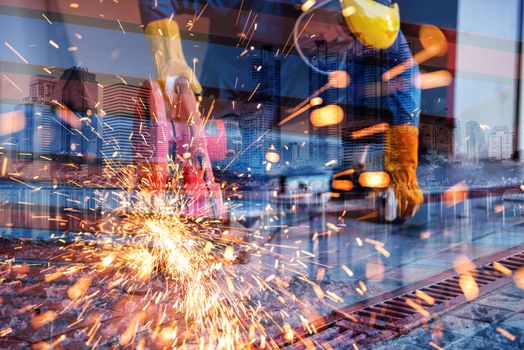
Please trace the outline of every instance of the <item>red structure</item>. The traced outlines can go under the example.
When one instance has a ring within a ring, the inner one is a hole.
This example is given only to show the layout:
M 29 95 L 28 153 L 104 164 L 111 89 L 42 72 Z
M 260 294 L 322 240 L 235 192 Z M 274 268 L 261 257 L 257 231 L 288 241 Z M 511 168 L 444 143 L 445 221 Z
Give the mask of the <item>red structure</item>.
M 173 183 L 171 176 L 177 176 L 179 172 L 171 173 L 168 164 L 169 157 L 181 168 L 182 178 L 181 184 L 187 200 L 186 214 L 194 216 L 226 219 L 226 213 L 223 202 L 220 186 L 214 179 L 210 156 L 208 152 L 208 139 L 204 130 L 204 126 L 199 114 L 195 98 L 192 94 L 175 94 L 173 101 L 169 101 L 175 108 L 166 108 L 166 97 L 158 82 L 151 82 L 150 105 L 151 110 L 150 133 L 152 139 L 150 143 L 154 150 L 151 159 L 141 166 L 139 174 L 142 189 L 146 189 L 159 194 L 165 191 L 178 191 L 179 189 L 170 187 Z M 224 136 L 221 142 L 219 138 L 221 133 L 211 138 L 213 144 L 223 143 L 214 154 L 215 157 L 225 157 L 227 140 Z

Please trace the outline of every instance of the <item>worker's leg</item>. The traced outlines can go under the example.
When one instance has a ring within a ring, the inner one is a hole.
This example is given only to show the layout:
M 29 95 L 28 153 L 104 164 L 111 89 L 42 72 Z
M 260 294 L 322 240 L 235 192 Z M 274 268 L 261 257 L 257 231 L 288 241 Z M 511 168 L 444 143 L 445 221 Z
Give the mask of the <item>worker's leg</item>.
M 387 95 L 387 105 L 392 117 L 391 126 L 386 138 L 385 159 L 385 170 L 390 174 L 392 181 L 392 186 L 398 202 L 398 215 L 403 220 L 414 215 L 418 210 L 424 199 L 418 184 L 416 173 L 418 164 L 418 146 L 420 107 L 420 90 L 417 84 L 419 72 L 418 65 L 407 69 L 402 74 L 388 82 L 383 82 L 388 86 L 390 91 Z M 401 32 L 396 44 L 391 49 L 386 51 L 389 64 L 383 66 L 383 74 L 400 63 L 412 60 L 412 55 L 405 39 Z

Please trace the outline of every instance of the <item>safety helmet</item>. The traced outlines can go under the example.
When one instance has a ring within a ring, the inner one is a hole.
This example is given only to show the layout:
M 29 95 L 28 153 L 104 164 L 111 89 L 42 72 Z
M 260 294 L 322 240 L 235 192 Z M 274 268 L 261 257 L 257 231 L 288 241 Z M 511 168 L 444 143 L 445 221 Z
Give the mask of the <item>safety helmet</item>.
M 367 46 L 371 46 L 378 49 L 387 49 L 394 43 L 398 35 L 400 28 L 400 14 L 397 2 L 390 6 L 384 5 L 378 2 L 371 0 L 340 0 L 343 15 L 344 15 L 347 25 L 360 42 Z

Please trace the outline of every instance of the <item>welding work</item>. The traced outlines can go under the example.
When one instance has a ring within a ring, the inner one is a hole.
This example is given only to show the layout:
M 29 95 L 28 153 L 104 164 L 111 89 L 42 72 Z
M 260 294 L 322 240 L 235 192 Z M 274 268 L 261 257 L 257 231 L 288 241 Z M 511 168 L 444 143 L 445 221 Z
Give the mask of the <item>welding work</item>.
M 47 0 L 0 0 L 0 98 L 0 315 L 0 349 L 14 349 L 522 349 L 524 342 L 524 191 L 522 91 L 524 0 L 497 2 L 488 0 Z

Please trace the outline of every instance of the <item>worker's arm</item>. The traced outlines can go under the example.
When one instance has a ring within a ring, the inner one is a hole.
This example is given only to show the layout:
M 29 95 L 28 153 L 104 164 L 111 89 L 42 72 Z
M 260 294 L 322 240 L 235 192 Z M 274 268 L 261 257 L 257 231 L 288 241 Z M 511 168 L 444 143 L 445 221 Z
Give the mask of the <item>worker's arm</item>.
M 157 72 L 157 79 L 168 93 L 173 92 L 175 81 L 180 77 L 188 80 L 193 91 L 198 94 L 202 92 L 202 88 L 194 72 L 192 62 L 188 62 L 184 54 L 180 28 L 180 24 L 176 22 L 175 16 L 181 14 L 189 14 L 200 13 L 204 8 L 205 3 L 197 0 L 190 1 L 186 0 L 182 1 L 160 0 L 138 0 L 141 18 Z

